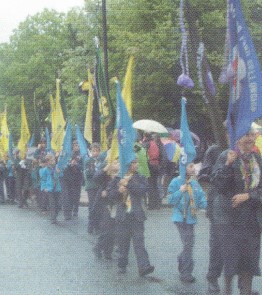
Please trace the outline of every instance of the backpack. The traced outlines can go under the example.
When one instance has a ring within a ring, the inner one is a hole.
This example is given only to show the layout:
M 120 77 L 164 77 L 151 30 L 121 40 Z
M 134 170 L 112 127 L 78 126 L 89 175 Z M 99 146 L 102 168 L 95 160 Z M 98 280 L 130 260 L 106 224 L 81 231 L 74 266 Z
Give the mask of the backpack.
M 152 139 L 149 143 L 149 146 L 147 152 L 148 157 L 148 161 L 150 165 L 159 165 L 160 163 L 160 150 L 158 144 L 153 140 Z

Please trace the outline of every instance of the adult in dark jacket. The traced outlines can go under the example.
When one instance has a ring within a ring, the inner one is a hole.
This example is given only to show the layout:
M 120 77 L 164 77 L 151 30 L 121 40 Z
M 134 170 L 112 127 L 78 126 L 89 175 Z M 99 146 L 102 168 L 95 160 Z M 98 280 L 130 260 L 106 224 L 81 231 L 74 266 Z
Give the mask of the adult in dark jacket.
M 148 189 L 148 184 L 146 178 L 136 172 L 138 168 L 138 164 L 137 159 L 131 162 L 128 172 L 125 177 L 108 190 L 109 198 L 117 198 L 117 206 L 115 219 L 116 223 L 117 243 L 119 251 L 118 265 L 119 269 L 119 273 L 125 273 L 128 262 L 128 256 L 130 248 L 131 239 L 132 239 L 138 267 L 139 273 L 140 276 L 144 276 L 154 271 L 154 266 L 150 265 L 148 254 L 145 248 L 144 235 L 144 223 L 146 218 L 142 203 L 144 197 Z
M 225 284 L 225 288 L 224 295 L 232 295 L 232 279 L 234 275 L 238 275 L 238 284 L 241 295 L 252 295 L 252 282 L 253 276 L 260 275 L 259 260 L 260 254 L 262 219 L 262 161 L 260 156 L 253 152 L 255 140 L 255 135 L 252 130 L 237 142 L 237 151 L 230 150 L 224 153 L 225 161 L 219 159 L 220 163 L 213 172 L 211 180 L 223 197 L 223 213 L 228 222 L 221 230 L 222 255 L 224 264 Z

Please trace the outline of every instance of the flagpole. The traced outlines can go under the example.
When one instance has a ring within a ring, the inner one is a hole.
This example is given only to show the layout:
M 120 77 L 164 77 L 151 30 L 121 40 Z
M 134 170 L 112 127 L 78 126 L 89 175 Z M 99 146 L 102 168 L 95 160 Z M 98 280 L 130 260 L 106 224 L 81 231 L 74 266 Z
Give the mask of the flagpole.
M 225 132 L 224 133 L 223 121 L 219 113 L 219 108 L 218 104 L 216 100 L 209 92 L 205 83 L 203 89 L 206 98 L 207 98 L 208 102 L 206 106 L 208 110 L 210 119 L 211 121 L 212 129 L 215 139 L 216 143 L 220 145 L 223 148 L 227 148 L 227 142 Z M 197 54 L 199 42 L 200 40 L 199 33 L 195 23 L 196 19 L 195 15 L 189 2 L 189 0 L 185 0 L 185 17 L 187 21 L 188 25 L 189 33 L 192 44 L 194 54 Z M 203 58 L 204 63 L 207 63 L 205 52 Z M 194 57 L 197 59 L 197 56 Z
M 105 77 L 106 81 L 107 89 L 109 89 L 108 68 L 108 53 L 107 36 L 107 17 L 106 4 L 106 0 L 102 0 L 102 21 L 103 39 L 103 43 L 104 61 Z

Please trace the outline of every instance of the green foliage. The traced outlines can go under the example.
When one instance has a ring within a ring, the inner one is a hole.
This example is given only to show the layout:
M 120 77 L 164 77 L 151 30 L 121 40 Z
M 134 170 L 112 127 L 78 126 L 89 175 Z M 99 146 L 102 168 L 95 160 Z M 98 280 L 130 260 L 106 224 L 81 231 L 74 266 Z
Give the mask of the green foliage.
M 87 67 L 94 69 L 95 52 L 94 37 L 98 36 L 103 47 L 102 19 L 101 4 L 90 0 L 85 0 L 85 9 L 73 9 L 66 14 L 46 9 L 22 22 L 14 32 L 10 39 L 10 43 L 0 44 L 0 104 L 3 112 L 5 103 L 8 105 L 8 122 L 15 139 L 18 139 L 20 131 L 20 111 L 21 95 L 25 97 L 26 107 L 31 131 L 39 127 L 44 128 L 50 111 L 49 100 L 49 93 L 55 94 L 55 78 L 60 77 L 69 120 L 74 124 L 83 125 L 86 109 L 87 97 L 79 92 L 78 85 L 81 81 L 87 78 Z M 180 118 L 180 99 L 182 94 L 181 89 L 176 83 L 178 77 L 181 73 L 179 58 L 181 42 L 181 35 L 179 25 L 179 0 L 107 0 L 107 26 L 109 69 L 109 78 L 116 76 L 123 82 L 128 59 L 132 53 L 135 57 L 135 62 L 133 88 L 133 119 L 150 118 L 157 120 L 168 126 L 178 126 Z M 226 22 L 226 2 L 214 0 L 188 0 L 192 8 L 191 12 L 192 20 L 197 27 L 202 40 L 205 44 L 207 55 L 218 91 L 217 98 L 220 109 L 216 112 L 225 118 L 228 101 L 228 88 L 217 83 L 223 62 Z M 183 94 L 188 98 L 188 111 L 190 123 L 193 129 L 200 125 L 204 133 L 211 133 L 210 120 L 206 106 L 203 101 L 197 81 L 196 62 L 191 39 L 189 42 L 190 75 L 196 83 L 194 89 Z M 261 0 L 242 0 L 242 5 L 246 20 L 255 44 L 259 58 L 262 60 L 261 19 Z M 110 82 L 111 98 L 115 99 L 115 86 Z

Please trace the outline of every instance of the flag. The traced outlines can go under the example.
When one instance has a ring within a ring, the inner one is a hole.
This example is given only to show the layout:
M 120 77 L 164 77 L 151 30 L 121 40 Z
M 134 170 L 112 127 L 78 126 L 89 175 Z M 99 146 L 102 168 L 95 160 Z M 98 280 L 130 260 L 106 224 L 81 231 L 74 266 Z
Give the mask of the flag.
M 51 143 L 51 141 L 49 131 L 47 127 L 45 129 L 46 145 L 46 149 L 47 153 L 48 153 L 52 152 Z
M 55 152 L 59 152 L 61 150 L 63 142 L 64 134 L 64 129 L 66 124 L 63 115 L 63 113 L 60 102 L 60 81 L 58 78 L 56 81 L 56 99 L 55 104 L 54 115 L 52 115 L 52 117 L 54 116 L 54 125 L 52 131 L 51 147 Z
M 33 133 L 28 143 L 28 147 L 33 147 L 35 143 L 35 134 Z
M 113 133 L 111 142 L 111 146 L 108 152 L 107 161 L 107 162 L 111 164 L 112 163 L 119 158 L 118 140 L 118 132 L 117 128 L 115 128 Z
M 13 138 L 11 133 L 9 134 L 8 149 L 8 153 L 9 159 L 13 160 L 14 156 L 13 155 Z
M 3 150 L 5 153 L 8 152 L 8 145 L 9 135 L 9 131 L 7 121 L 7 114 L 6 110 L 3 114 L 3 115 L 1 123 L 1 145 L 3 149 Z
M 88 89 L 88 97 L 86 113 L 84 131 L 84 136 L 87 141 L 91 144 L 93 143 L 93 129 L 92 125 L 93 117 L 93 107 L 94 95 L 93 82 L 93 78 L 91 74 L 90 70 L 88 70 L 88 79 L 89 83 L 87 84 L 89 88 Z
M 65 136 L 64 136 L 63 140 L 62 149 L 58 159 L 57 167 L 62 171 L 65 169 L 68 164 L 72 154 L 72 128 L 70 123 L 68 122 L 66 126 Z
M 28 126 L 27 118 L 25 108 L 24 101 L 24 97 L 22 97 L 21 106 L 21 126 L 20 135 L 20 139 L 18 143 L 18 148 L 20 151 L 20 155 L 22 159 L 24 159 L 26 155 L 27 145 L 30 138 L 30 132 Z
M 227 116 L 227 124 L 231 149 L 235 146 L 236 141 L 244 135 L 250 130 L 252 122 L 258 118 L 262 117 L 262 76 L 261 69 L 252 40 L 245 22 L 241 8 L 240 0 L 228 0 L 228 35 L 226 47 L 228 47 L 228 55 L 227 76 L 230 86 L 230 97 Z
M 180 143 L 181 147 L 180 151 L 179 172 L 180 176 L 184 181 L 186 178 L 186 166 L 193 161 L 196 155 L 196 152 L 192 137 L 190 131 L 187 118 L 186 107 L 186 98 L 182 97 L 181 102 L 181 112 L 180 131 L 181 129 L 180 136 Z
M 123 86 L 122 95 L 123 98 L 130 116 L 132 119 L 132 80 L 133 72 L 134 60 L 134 56 L 130 56 L 128 63 L 125 77 Z
M 100 48 L 97 41 L 96 48 L 96 61 L 95 82 L 96 92 L 98 95 L 99 104 L 100 118 L 100 141 L 102 150 L 107 149 L 107 138 L 112 134 L 114 127 L 114 109 L 113 105 L 108 88 L 103 65 L 102 62 Z
M 88 155 L 88 151 L 86 142 L 84 137 L 78 125 L 75 125 L 76 131 L 76 136 L 78 144 L 80 149 L 80 153 L 83 158 L 87 157 Z
M 123 177 L 127 173 L 129 166 L 134 159 L 136 159 L 136 155 L 134 149 L 134 145 L 136 138 L 136 130 L 132 127 L 133 123 L 132 119 L 130 117 L 122 97 L 120 83 L 118 82 L 116 83 L 117 101 L 117 118 L 116 125 L 118 132 L 118 144 L 119 154 L 120 172 L 120 176 Z
M 49 119 L 51 123 L 51 131 L 52 133 L 55 129 L 56 123 L 55 108 L 55 103 L 52 95 L 50 93 L 49 101 L 50 99 L 50 116 L 49 114 L 50 118 Z

